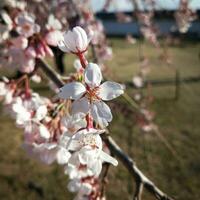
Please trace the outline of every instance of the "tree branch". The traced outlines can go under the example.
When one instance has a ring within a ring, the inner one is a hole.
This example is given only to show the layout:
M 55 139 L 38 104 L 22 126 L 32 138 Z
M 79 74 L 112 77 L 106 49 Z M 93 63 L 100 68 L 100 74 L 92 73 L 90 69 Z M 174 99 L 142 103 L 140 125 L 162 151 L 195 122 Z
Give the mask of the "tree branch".
M 65 83 L 61 80 L 60 75 L 59 75 L 43 60 L 38 58 L 36 61 L 36 66 L 40 67 L 45 73 L 49 78 L 49 79 L 55 83 L 58 88 L 62 87 L 64 84 Z
M 102 137 L 104 142 L 105 142 L 108 147 L 113 154 L 114 155 L 118 158 L 127 169 L 131 175 L 132 175 L 136 182 L 137 187 L 134 198 L 135 200 L 139 200 L 141 199 L 142 187 L 144 186 L 145 189 L 152 194 L 159 200 L 173 200 L 173 199 L 164 193 L 151 181 L 146 177 L 136 165 L 136 164 L 129 156 L 125 154 L 122 150 L 113 139 L 109 136 L 105 134 Z
M 174 200 L 166 194 L 161 191 L 152 181 L 148 179 L 136 165 L 136 163 L 126 154 L 123 151 L 112 138 L 112 137 L 105 133 L 106 134 L 102 134 L 102 138 L 105 143 L 108 147 L 112 154 L 118 158 L 127 169 L 132 176 L 135 180 L 136 184 L 136 190 L 134 196 L 134 200 L 141 200 L 141 196 L 143 189 L 143 187 L 149 192 L 157 198 L 155 199 L 162 200 Z M 37 59 L 37 63 L 38 65 L 45 73 L 50 79 L 52 81 L 60 88 L 64 85 L 64 82 L 61 80 L 59 75 L 45 62 L 41 59 Z

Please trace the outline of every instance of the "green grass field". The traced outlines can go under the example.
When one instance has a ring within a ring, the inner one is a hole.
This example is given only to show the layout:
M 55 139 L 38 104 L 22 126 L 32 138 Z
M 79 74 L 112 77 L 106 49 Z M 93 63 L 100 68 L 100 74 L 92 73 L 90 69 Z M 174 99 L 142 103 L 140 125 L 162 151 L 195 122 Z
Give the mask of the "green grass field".
M 179 200 L 200 200 L 200 155 L 200 148 L 199 144 L 200 138 L 200 83 L 186 84 L 182 83 L 180 90 L 180 96 L 178 100 L 174 100 L 175 86 L 154 87 L 151 92 L 155 98 L 150 108 L 156 112 L 155 121 L 159 126 L 162 135 L 165 139 L 176 152 L 175 157 L 159 137 L 154 133 L 143 134 L 135 124 L 134 115 L 130 112 L 124 112 L 124 109 L 129 106 L 121 96 L 111 104 L 122 104 L 122 107 L 113 110 L 114 119 L 109 128 L 113 138 L 121 145 L 122 149 L 135 159 L 139 168 L 165 192 Z M 67 177 L 63 173 L 63 168 L 56 165 L 46 166 L 38 162 L 27 157 L 21 146 L 23 139 L 22 130 L 16 128 L 13 120 L 3 112 L 3 108 L 1 106 L 0 123 L 0 199 L 5 200 L 37 200 L 41 199 L 50 200 L 61 200 L 72 199 L 72 195 L 66 190 L 67 182 Z M 148 78 L 153 79 L 161 79 L 175 76 L 174 69 L 178 68 L 182 77 L 195 76 L 200 76 L 200 61 L 198 56 L 200 49 L 200 43 L 185 42 L 181 47 L 170 47 L 169 51 L 172 57 L 173 63 L 172 67 L 167 66 L 158 59 L 159 54 L 154 48 L 145 43 L 144 52 L 150 59 L 152 70 Z M 105 77 L 122 82 L 131 80 L 133 75 L 138 72 L 138 50 L 139 42 L 134 45 L 130 45 L 120 39 L 111 40 L 115 58 L 107 63 L 109 70 Z M 134 182 L 123 166 L 120 164 L 117 168 L 111 167 L 109 171 L 109 183 L 107 189 L 107 195 L 109 200 L 128 200 L 133 198 Z M 67 65 L 66 72 L 73 72 L 72 64 L 73 56 L 67 56 L 65 61 Z M 34 88 L 43 95 L 49 95 L 48 88 L 39 85 Z M 144 199 L 149 200 L 154 199 L 146 192 L 144 192 Z M 135 89 L 129 89 L 128 92 L 131 96 Z

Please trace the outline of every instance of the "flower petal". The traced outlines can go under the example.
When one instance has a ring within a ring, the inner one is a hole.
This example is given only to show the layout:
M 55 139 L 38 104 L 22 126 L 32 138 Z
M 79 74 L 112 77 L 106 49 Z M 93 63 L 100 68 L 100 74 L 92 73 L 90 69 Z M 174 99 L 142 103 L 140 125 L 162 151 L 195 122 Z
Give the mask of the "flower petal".
M 100 69 L 98 65 L 93 63 L 89 63 L 85 70 L 85 81 L 89 86 L 93 88 L 99 86 L 101 82 L 102 78 L 102 74 Z
M 45 139 L 49 139 L 50 138 L 50 134 L 48 130 L 45 126 L 41 124 L 39 127 L 39 133 L 41 137 Z
M 67 99 L 73 99 L 75 100 L 80 98 L 86 91 L 85 87 L 82 83 L 78 82 L 72 82 L 67 84 L 61 88 L 60 89 L 60 93 L 58 93 L 58 95 L 60 98 Z
M 46 117 L 47 111 L 47 107 L 44 105 L 43 105 L 39 107 L 36 112 L 35 117 L 36 119 L 40 121 L 40 120 L 44 119 L 45 115 Z
M 112 121 L 112 114 L 110 109 L 109 106 L 102 101 L 98 101 L 100 102 L 96 102 L 92 104 L 91 108 L 91 112 L 92 116 L 97 123 L 102 127 L 108 126 L 108 122 Z
M 103 162 L 107 162 L 113 164 L 115 166 L 119 165 L 118 164 L 118 161 L 114 158 L 108 154 L 102 151 L 101 150 L 100 156 Z
M 70 52 L 69 47 L 68 49 L 64 42 L 65 41 L 61 40 L 59 41 L 58 42 L 58 47 L 59 47 L 61 51 L 69 53 Z
M 85 31 L 85 30 L 78 26 L 74 28 L 73 31 L 79 33 L 80 38 L 81 42 L 80 48 L 82 49 L 79 49 L 83 51 L 87 48 L 88 42 L 87 35 Z
M 72 114 L 80 113 L 84 113 L 84 114 L 88 113 L 89 109 L 89 102 L 87 98 L 83 97 L 83 98 L 77 100 L 73 102 L 72 107 Z
M 99 95 L 98 95 L 101 99 L 106 101 L 111 100 L 119 96 L 124 93 L 123 89 L 124 89 L 123 85 L 113 82 L 109 81 L 108 81 L 104 82 L 104 83 L 100 85 L 99 90 Z
M 74 33 L 73 32 L 69 30 L 68 32 L 64 34 L 64 40 L 65 46 L 67 46 L 71 52 L 77 52 L 75 41 Z
M 71 156 L 71 155 L 66 149 L 61 147 L 58 151 L 57 154 L 57 160 L 58 164 L 62 164 L 60 165 L 66 164 Z

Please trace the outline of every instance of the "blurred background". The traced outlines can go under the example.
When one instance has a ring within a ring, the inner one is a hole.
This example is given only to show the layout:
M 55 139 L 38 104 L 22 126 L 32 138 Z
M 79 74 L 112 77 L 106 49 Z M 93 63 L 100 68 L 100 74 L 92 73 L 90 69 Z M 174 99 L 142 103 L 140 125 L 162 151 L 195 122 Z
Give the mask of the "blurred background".
M 192 22 L 187 32 L 181 34 L 176 27 L 174 16 L 181 2 L 177 0 L 155 0 L 154 23 L 159 29 L 158 39 L 159 47 L 145 39 L 141 32 L 140 23 L 137 19 L 136 12 L 132 3 L 127 0 L 113 0 L 107 4 L 102 0 L 91 0 L 91 7 L 97 19 L 101 21 L 104 27 L 107 41 L 113 52 L 112 58 L 104 62 L 104 78 L 126 84 L 127 98 L 121 97 L 109 104 L 112 108 L 113 120 L 109 127 L 112 137 L 120 144 L 122 149 L 135 160 L 139 168 L 161 189 L 176 199 L 185 200 L 192 199 L 196 200 L 200 199 L 200 155 L 200 148 L 199 144 L 200 138 L 200 25 L 199 17 L 200 0 L 189 0 L 190 9 L 196 10 L 196 18 Z M 63 167 L 56 164 L 48 166 L 29 158 L 21 147 L 23 139 L 22 129 L 17 129 L 14 122 L 4 111 L 3 104 L 0 105 L 0 200 L 37 200 L 41 199 L 50 200 L 57 200 L 72 199 L 73 195 L 67 191 L 67 177 L 63 173 Z M 108 175 L 109 181 L 107 189 L 107 199 L 120 199 L 127 200 L 133 198 L 134 182 L 124 167 L 120 163 L 118 167 L 111 167 Z M 156 132 L 148 129 L 147 124 L 137 114 L 135 108 L 131 105 L 129 97 L 137 99 L 138 94 L 144 96 L 153 122 L 160 130 Z M 147 61 L 151 71 L 146 75 L 142 86 L 138 86 L 133 77 L 140 75 L 141 65 Z M 64 75 L 74 72 L 73 63 L 76 56 L 70 55 L 64 55 Z M 32 83 L 33 89 L 44 96 L 53 96 L 48 87 L 47 81 L 39 84 Z M 15 75 L 12 70 L 0 69 L 1 74 L 10 77 Z M 45 60 L 54 67 L 54 61 L 50 58 Z M 155 199 L 145 192 L 144 199 Z M 149 9 L 140 2 L 139 7 L 144 10 Z M 93 52 L 89 51 L 88 57 L 92 57 Z

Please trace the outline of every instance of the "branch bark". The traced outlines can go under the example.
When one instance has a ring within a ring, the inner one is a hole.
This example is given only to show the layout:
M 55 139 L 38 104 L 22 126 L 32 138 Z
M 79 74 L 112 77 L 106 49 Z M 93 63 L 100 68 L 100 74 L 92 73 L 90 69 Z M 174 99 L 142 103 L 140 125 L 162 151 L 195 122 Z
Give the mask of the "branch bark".
M 112 154 L 117 157 L 126 168 L 132 176 L 134 179 L 136 183 L 136 190 L 134 196 L 134 200 L 141 200 L 142 190 L 143 192 L 143 187 L 150 193 L 155 196 L 157 200 L 172 200 L 174 199 L 170 197 L 159 189 L 152 181 L 145 176 L 141 170 L 137 167 L 135 162 L 125 153 L 113 139 L 113 138 L 106 133 L 102 134 L 102 138 L 105 143 L 108 147 Z M 37 64 L 45 73 L 50 79 L 52 81 L 60 88 L 64 85 L 64 83 L 60 78 L 60 77 L 47 63 L 40 59 L 37 59 Z
M 159 189 L 152 181 L 145 176 L 141 170 L 137 167 L 135 162 L 127 155 L 123 152 L 123 151 L 113 139 L 112 137 L 107 135 L 108 134 L 104 134 L 102 137 L 104 142 L 105 142 L 108 147 L 113 154 L 114 155 L 118 158 L 127 169 L 131 175 L 132 175 L 135 180 L 136 184 L 136 189 L 134 197 L 134 200 L 139 200 L 141 199 L 142 189 L 143 187 L 149 192 L 157 198 L 155 199 L 162 200 L 172 200 L 174 199 L 170 197 Z

